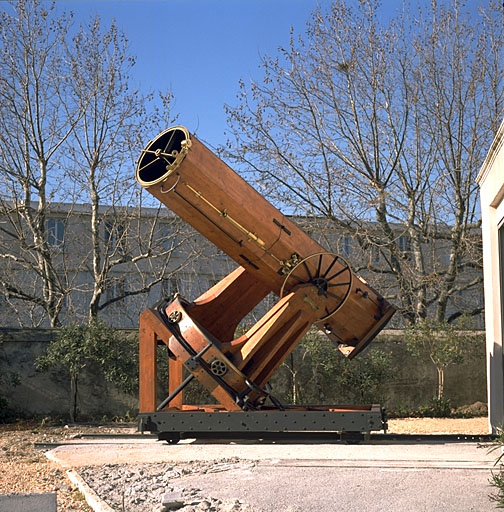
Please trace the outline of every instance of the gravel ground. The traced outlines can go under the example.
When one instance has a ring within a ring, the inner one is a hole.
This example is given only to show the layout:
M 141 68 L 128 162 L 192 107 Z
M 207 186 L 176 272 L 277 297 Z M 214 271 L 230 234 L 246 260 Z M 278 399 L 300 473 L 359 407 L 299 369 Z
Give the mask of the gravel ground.
M 46 459 L 42 452 L 34 448 L 34 443 L 53 442 L 71 438 L 83 433 L 127 433 L 136 431 L 134 425 L 116 426 L 76 426 L 54 427 L 37 424 L 18 424 L 14 425 L 0 425 L 0 493 L 57 492 L 59 511 L 80 511 L 91 512 L 83 497 L 68 479 L 65 473 L 54 463 Z M 123 496 L 125 505 L 138 512 L 157 510 L 161 512 L 160 499 L 164 496 L 189 504 L 179 510 L 184 511 L 231 511 L 254 512 L 247 504 L 235 501 L 226 502 L 207 496 L 202 496 L 197 488 L 177 487 L 177 479 L 185 475 L 221 471 L 252 463 L 235 460 L 221 460 L 207 463 L 179 464 L 175 467 L 168 464 L 104 466 L 102 472 L 94 476 L 90 470 L 81 471 L 82 476 L 92 486 L 112 486 L 105 493 L 118 510 L 122 510 Z M 487 417 L 460 419 L 409 418 L 389 420 L 389 433 L 443 433 L 484 434 L 488 432 Z M 148 491 L 149 496 L 140 492 L 140 482 Z
M 135 427 L 102 427 L 76 426 L 54 427 L 31 423 L 21 423 L 13 425 L 0 425 L 0 494 L 19 493 L 34 493 L 57 492 L 58 511 L 69 511 L 92 512 L 91 508 L 86 504 L 84 497 L 74 486 L 67 477 L 66 473 L 58 465 L 47 459 L 42 451 L 35 449 L 34 444 L 41 442 L 54 442 L 70 438 L 83 433 L 92 433 L 135 432 Z
M 464 418 L 412 418 L 390 419 L 388 421 L 389 433 L 433 434 L 466 434 L 471 435 L 488 434 L 488 418 L 486 417 Z
M 115 510 L 142 512 L 163 512 L 170 509 L 168 503 L 180 504 L 179 511 L 184 512 L 194 511 L 201 512 L 219 511 L 224 512 L 238 511 L 243 512 L 254 512 L 253 508 L 239 500 L 226 501 L 200 493 L 202 489 L 177 485 L 177 481 L 181 477 L 223 472 L 238 469 L 249 470 L 255 466 L 254 462 L 235 459 L 223 459 L 207 463 L 195 462 L 187 464 L 178 464 L 174 466 L 169 464 L 111 465 L 84 467 L 79 469 L 79 473 L 89 486 L 100 496 L 105 497 L 108 504 Z M 168 504 L 163 506 L 163 501 Z

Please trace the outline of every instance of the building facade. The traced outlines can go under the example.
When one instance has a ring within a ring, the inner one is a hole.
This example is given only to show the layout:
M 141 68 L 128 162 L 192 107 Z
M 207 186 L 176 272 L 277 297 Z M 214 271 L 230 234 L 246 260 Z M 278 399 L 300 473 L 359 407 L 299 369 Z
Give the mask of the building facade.
M 124 328 L 136 328 L 139 313 L 163 298 L 169 298 L 177 292 L 192 301 L 234 269 L 238 265 L 165 208 L 144 208 L 140 210 L 103 207 L 98 213 L 99 222 L 92 228 L 90 205 L 53 204 L 46 214 L 46 241 L 58 294 L 63 301 L 60 317 L 61 324 L 87 320 L 94 303 L 97 316 L 113 326 Z M 0 216 L 0 221 L 6 229 L 0 234 L 0 278 L 5 290 L 0 305 L 0 324 L 4 327 L 49 327 L 44 312 L 38 304 L 19 297 L 23 292 L 36 297 L 44 283 L 38 274 L 40 270 L 28 234 L 22 234 L 21 223 L 12 216 Z M 357 232 L 343 229 L 327 219 L 293 217 L 293 221 L 329 251 L 342 255 L 359 274 L 391 302 L 395 302 L 397 282 L 386 270 L 389 261 L 387 249 L 378 245 L 363 246 Z M 449 250 L 440 239 L 434 247 L 424 247 L 432 288 L 442 279 L 442 269 L 449 264 Z M 482 287 L 478 284 L 450 297 L 448 314 L 462 310 L 477 310 L 482 304 Z M 409 237 L 397 226 L 396 243 L 406 272 L 414 272 L 414 261 Z M 479 270 L 468 266 L 458 284 L 478 282 Z M 257 317 L 270 308 L 275 298 L 270 295 L 252 316 Z M 401 315 L 397 313 L 388 327 L 403 327 Z M 482 314 L 473 317 L 473 327 L 483 329 Z M 4 284 L 12 284 L 20 293 L 8 293 Z M 8 238 L 5 232 L 18 233 L 15 237 Z M 474 236 L 480 236 L 477 229 Z
M 494 432 L 504 424 L 504 374 L 503 351 L 504 325 L 504 120 L 500 127 L 477 179 L 480 189 L 482 217 L 483 258 L 487 361 L 487 374 L 489 405 L 489 425 L 490 431 Z
M 50 327 L 50 318 L 43 304 L 53 300 L 55 308 L 61 308 L 57 320 L 63 325 L 73 322 L 84 322 L 93 314 L 115 327 L 132 328 L 137 326 L 139 312 L 163 298 L 168 298 L 175 293 L 184 293 L 189 297 L 198 296 L 230 270 L 230 261 L 167 209 L 144 208 L 140 210 L 102 207 L 97 214 L 97 221 L 94 225 L 90 205 L 54 203 L 45 211 L 45 241 L 38 241 L 22 217 L 13 210 L 0 214 L 0 280 L 2 291 L 0 295 L 0 326 L 5 327 Z M 38 212 L 34 204 L 33 215 Z

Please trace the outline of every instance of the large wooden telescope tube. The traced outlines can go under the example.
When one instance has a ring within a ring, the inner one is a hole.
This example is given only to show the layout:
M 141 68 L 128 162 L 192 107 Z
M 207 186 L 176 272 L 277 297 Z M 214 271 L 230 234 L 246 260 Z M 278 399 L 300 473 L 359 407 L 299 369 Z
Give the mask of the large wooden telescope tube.
M 239 264 L 237 269 L 199 298 L 190 303 L 180 298 L 160 310 L 147 310 L 141 317 L 145 338 L 163 340 L 169 347 L 172 358 L 179 363 L 169 369 L 177 378 L 170 377 L 170 406 L 182 404 L 176 392 L 183 384 L 180 363 L 205 385 L 219 402 L 229 411 L 260 407 L 268 395 L 266 389 L 269 379 L 311 326 L 316 323 L 347 357 L 353 357 L 363 349 L 385 325 L 396 310 L 363 280 L 353 273 L 347 261 L 340 256 L 325 250 L 266 200 L 212 152 L 180 125 L 165 130 L 147 144 L 138 161 L 136 172 L 137 181 L 163 203 Z M 255 326 L 238 339 L 234 339 L 234 332 L 239 322 L 270 292 L 277 294 L 281 299 Z M 141 340 L 140 411 L 154 410 L 153 388 L 147 362 L 142 374 L 142 344 Z M 152 361 L 152 344 L 144 349 L 144 360 Z

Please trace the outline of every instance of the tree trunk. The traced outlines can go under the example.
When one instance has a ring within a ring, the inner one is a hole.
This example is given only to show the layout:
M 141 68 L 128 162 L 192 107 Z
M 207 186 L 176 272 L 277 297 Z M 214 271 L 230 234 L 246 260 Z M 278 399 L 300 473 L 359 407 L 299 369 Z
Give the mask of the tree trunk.
M 75 424 L 77 417 L 78 412 L 77 405 L 78 383 L 78 377 L 75 375 L 71 375 L 70 380 L 71 395 L 70 398 L 70 410 L 69 408 L 70 422 Z
M 437 368 L 438 374 L 438 385 L 437 396 L 438 400 L 442 399 L 444 394 L 444 368 L 439 367 Z
M 294 355 L 292 352 L 290 355 L 290 366 L 291 384 L 292 402 L 294 405 L 298 403 L 299 403 L 298 396 L 297 375 L 297 371 L 294 368 L 295 363 L 294 359 Z

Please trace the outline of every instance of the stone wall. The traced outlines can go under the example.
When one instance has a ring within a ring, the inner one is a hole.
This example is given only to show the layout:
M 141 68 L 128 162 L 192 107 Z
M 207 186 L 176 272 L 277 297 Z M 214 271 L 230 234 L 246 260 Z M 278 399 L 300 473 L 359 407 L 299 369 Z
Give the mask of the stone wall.
M 391 353 L 396 369 L 396 377 L 387 384 L 385 393 L 388 398 L 387 406 L 392 410 L 402 407 L 416 408 L 420 405 L 425 405 L 437 393 L 437 370 L 427 355 L 421 359 L 412 357 L 407 351 L 400 331 L 385 330 L 373 341 L 373 346 Z M 483 339 L 475 354 L 466 363 L 448 367 L 445 372 L 445 396 L 450 399 L 454 407 L 471 404 L 477 401 L 487 402 L 486 374 L 485 344 Z
M 38 372 L 34 364 L 37 357 L 42 354 L 55 334 L 53 329 L 0 329 L 0 395 L 6 399 L 13 410 L 24 416 L 39 416 L 48 415 L 67 416 L 69 408 L 69 385 L 65 376 L 55 372 Z M 387 398 L 385 405 L 392 410 L 400 408 L 414 408 L 427 403 L 436 392 L 437 373 L 435 368 L 428 358 L 420 360 L 409 355 L 405 348 L 400 331 L 383 331 L 371 346 L 391 353 L 396 367 L 396 377 L 386 385 L 385 394 Z M 137 411 L 137 398 L 120 393 L 100 376 L 99 372 L 90 368 L 85 373 L 79 384 L 79 405 L 81 417 L 99 419 L 106 417 L 122 416 L 128 413 L 135 415 Z M 481 352 L 465 364 L 451 367 L 446 371 L 445 392 L 455 406 L 470 404 L 479 401 L 486 402 L 485 348 L 482 343 Z
M 43 354 L 56 333 L 55 329 L 0 329 L 0 395 L 6 399 L 10 408 L 22 416 L 68 416 L 70 397 L 68 377 L 55 371 L 39 372 L 35 366 L 36 358 Z M 137 400 L 116 390 L 111 384 L 107 383 L 96 369 L 88 368 L 79 381 L 79 412 L 82 418 L 95 418 L 123 416 L 129 411 L 135 415 L 137 411 Z

